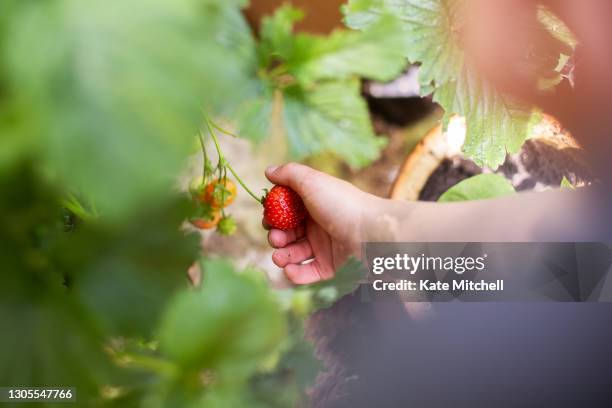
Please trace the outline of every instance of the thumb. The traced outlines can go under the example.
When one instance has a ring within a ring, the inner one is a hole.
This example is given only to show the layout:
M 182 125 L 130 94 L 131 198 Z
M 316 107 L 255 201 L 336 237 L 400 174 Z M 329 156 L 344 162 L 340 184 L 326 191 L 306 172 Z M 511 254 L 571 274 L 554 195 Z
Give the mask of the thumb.
M 269 181 L 275 184 L 287 186 L 294 190 L 301 196 L 307 195 L 306 186 L 310 184 L 306 181 L 312 181 L 313 178 L 317 176 L 319 172 L 307 166 L 296 163 L 289 163 L 281 166 L 272 166 L 265 170 L 265 174 Z

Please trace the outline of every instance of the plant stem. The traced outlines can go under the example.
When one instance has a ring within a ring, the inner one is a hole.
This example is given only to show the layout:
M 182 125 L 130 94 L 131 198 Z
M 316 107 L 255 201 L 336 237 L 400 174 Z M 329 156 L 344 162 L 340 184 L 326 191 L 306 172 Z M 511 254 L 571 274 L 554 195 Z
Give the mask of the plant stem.
M 200 142 L 203 155 L 203 159 L 202 178 L 202 183 L 204 184 L 206 183 L 206 179 L 208 167 L 208 158 L 205 146 L 204 138 L 203 137 L 202 132 L 198 132 L 198 134 Z
M 62 205 L 71 212 L 79 218 L 85 221 L 89 221 L 94 219 L 98 217 L 97 210 L 96 212 L 95 208 L 90 211 L 87 210 L 79 200 L 73 193 L 69 193 L 68 198 L 62 201 Z
M 217 124 L 215 122 L 211 122 L 212 126 L 219 131 L 227 135 L 231 136 L 235 138 L 239 138 L 239 136 L 222 128 Z
M 245 184 L 236 173 L 229 163 L 227 163 L 227 167 L 239 183 L 245 190 L 250 195 L 254 198 L 257 202 L 262 203 L 262 202 L 261 198 L 256 196 Z
M 237 174 L 230 164 L 226 161 L 218 142 L 214 129 L 215 125 L 211 121 L 205 113 L 204 116 L 205 119 L 209 133 L 210 133 L 214 143 L 219 159 L 219 165 L 223 165 L 227 167 L 238 182 L 246 192 L 258 202 L 261 203 L 261 199 L 254 194 L 246 185 L 243 181 Z
M 225 160 L 224 156 L 221 150 L 213 128 L 212 124 L 210 120 L 206 114 L 204 114 L 204 116 L 207 126 L 209 132 L 213 140 L 219 159 L 219 163 L 220 163 Z

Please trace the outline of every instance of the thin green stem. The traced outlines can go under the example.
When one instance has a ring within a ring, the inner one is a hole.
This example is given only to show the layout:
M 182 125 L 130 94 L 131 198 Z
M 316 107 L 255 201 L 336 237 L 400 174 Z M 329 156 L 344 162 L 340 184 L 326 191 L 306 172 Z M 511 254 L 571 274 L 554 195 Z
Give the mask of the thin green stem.
M 85 221 L 93 220 L 98 217 L 97 211 L 94 209 L 90 211 L 86 210 L 81 202 L 73 193 L 69 193 L 67 199 L 62 200 L 62 205 L 71 212 L 79 218 Z
M 210 120 L 206 114 L 204 116 L 207 126 L 209 132 L 213 140 L 219 159 L 219 166 L 222 162 L 226 161 L 225 160 L 224 156 L 221 150 L 212 124 Z
M 215 122 L 211 122 L 212 126 L 219 131 L 225 134 L 235 138 L 239 138 L 239 136 L 233 133 L 222 128 L 217 124 Z
M 243 181 L 237 174 L 230 164 L 226 161 L 218 142 L 215 131 L 214 130 L 214 126 L 206 114 L 204 116 L 207 126 L 209 132 L 212 138 L 219 158 L 219 166 L 226 166 L 230 171 L 234 177 L 246 192 L 257 201 L 261 203 L 261 199 L 254 194 L 246 185 Z
M 207 151 L 206 151 L 204 138 L 202 134 L 202 132 L 198 132 L 201 148 L 203 155 L 202 179 L 202 183 L 205 184 L 207 176 L 209 164 L 209 160 L 207 155 Z
M 260 203 L 262 202 L 261 198 L 256 196 L 245 184 L 241 179 L 236 173 L 229 163 L 226 163 L 227 167 L 230 171 L 232 174 L 247 193 L 253 197 L 256 201 Z

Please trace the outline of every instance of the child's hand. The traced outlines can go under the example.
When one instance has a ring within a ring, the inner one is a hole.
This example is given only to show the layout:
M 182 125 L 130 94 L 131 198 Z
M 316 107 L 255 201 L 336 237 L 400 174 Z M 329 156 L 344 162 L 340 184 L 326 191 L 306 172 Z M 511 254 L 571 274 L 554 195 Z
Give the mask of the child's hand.
M 286 231 L 271 229 L 268 235 L 269 244 L 276 249 L 271 257 L 277 266 L 283 268 L 288 279 L 297 284 L 305 284 L 331 278 L 337 268 L 341 266 L 350 255 L 359 255 L 363 234 L 363 219 L 365 210 L 375 197 L 361 191 L 349 183 L 317 171 L 304 165 L 290 163 L 285 165 L 267 169 L 266 176 L 273 183 L 290 187 L 300 195 L 310 215 L 301 227 Z

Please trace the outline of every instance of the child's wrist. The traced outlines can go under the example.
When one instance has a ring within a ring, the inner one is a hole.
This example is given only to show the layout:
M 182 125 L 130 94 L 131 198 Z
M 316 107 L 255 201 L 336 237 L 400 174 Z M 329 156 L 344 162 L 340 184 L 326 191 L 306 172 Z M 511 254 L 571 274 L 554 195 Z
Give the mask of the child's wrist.
M 401 228 L 407 224 L 405 221 L 406 211 L 410 207 L 410 203 L 391 200 L 378 197 L 372 196 L 367 204 L 367 214 L 364 218 L 362 238 L 362 242 L 393 242 L 402 239 L 406 234 Z

